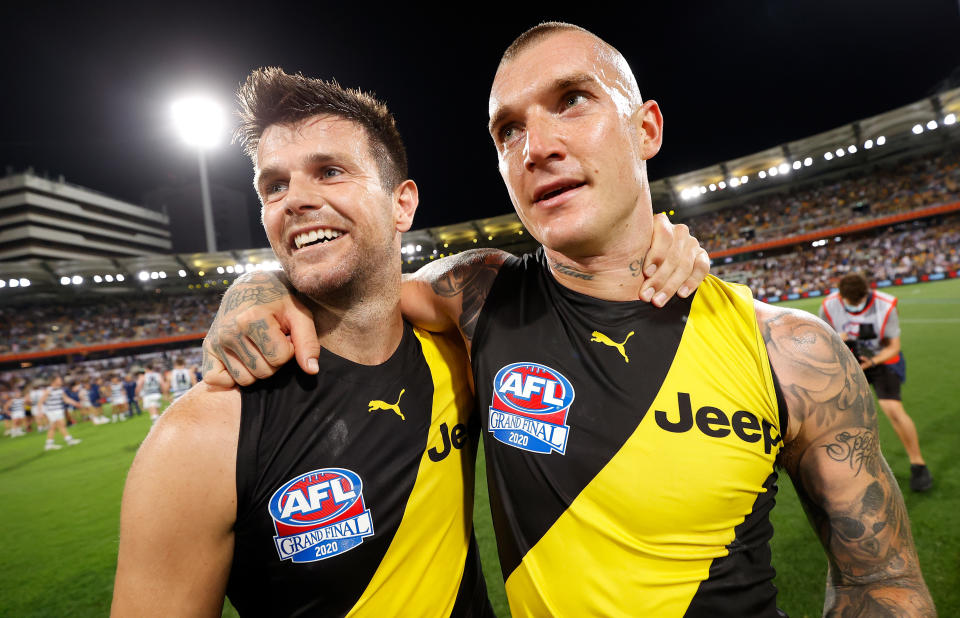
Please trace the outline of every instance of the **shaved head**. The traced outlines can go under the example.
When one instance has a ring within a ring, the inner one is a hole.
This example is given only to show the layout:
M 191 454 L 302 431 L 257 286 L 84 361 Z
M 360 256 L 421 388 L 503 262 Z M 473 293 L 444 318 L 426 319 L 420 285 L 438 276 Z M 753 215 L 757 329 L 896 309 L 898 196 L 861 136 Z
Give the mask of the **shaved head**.
M 578 32 L 590 37 L 596 41 L 598 48 L 599 55 L 605 59 L 617 74 L 612 81 L 619 84 L 631 107 L 639 106 L 643 103 L 637 81 L 627 61 L 617 49 L 593 33 L 586 29 L 570 23 L 553 21 L 541 23 L 527 30 L 518 36 L 508 47 L 504 52 L 498 65 L 497 74 L 507 64 L 518 56 L 526 49 L 555 34 L 566 32 Z

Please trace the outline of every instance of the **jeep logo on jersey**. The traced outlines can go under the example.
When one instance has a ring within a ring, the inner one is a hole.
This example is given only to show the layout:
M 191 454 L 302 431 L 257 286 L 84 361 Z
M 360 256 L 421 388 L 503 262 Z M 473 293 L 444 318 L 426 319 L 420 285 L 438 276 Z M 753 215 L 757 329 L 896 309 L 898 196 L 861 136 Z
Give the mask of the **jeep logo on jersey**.
M 569 380 L 557 371 L 544 365 L 533 363 L 514 363 L 502 368 L 494 377 L 492 403 L 490 409 L 489 430 L 496 439 L 506 444 L 526 451 L 538 453 L 549 453 L 554 451 L 564 455 L 567 445 L 569 427 L 564 423 L 574 398 L 574 390 Z
M 277 534 L 274 538 L 278 554 L 282 560 L 290 559 L 294 563 L 311 562 L 328 558 L 349 550 L 361 544 L 364 538 L 374 534 L 370 510 L 365 509 L 362 493 L 362 482 L 359 476 L 350 470 L 338 468 L 325 468 L 306 473 L 289 481 L 274 493 L 269 502 L 269 512 L 274 521 Z

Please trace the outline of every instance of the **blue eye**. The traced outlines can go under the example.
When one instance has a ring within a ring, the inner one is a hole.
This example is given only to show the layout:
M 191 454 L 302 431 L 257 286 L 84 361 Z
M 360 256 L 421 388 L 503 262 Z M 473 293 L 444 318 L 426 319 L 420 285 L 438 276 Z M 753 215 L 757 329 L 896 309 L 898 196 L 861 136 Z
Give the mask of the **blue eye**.
M 322 170 L 322 176 L 325 178 L 330 178 L 338 176 L 344 173 L 339 168 L 329 167 Z
M 577 105 L 582 102 L 587 100 L 586 94 L 581 93 L 573 93 L 565 96 L 563 106 L 569 108 Z

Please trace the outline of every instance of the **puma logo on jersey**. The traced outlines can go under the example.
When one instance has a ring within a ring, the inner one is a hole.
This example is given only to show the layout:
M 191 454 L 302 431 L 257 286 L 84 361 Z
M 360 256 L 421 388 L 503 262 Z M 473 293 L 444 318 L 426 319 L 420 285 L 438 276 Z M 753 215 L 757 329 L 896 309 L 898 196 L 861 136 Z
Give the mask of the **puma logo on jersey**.
M 392 410 L 404 421 L 405 417 L 399 407 L 399 402 L 406 389 L 402 389 L 395 404 L 388 403 L 381 400 L 373 400 L 369 402 L 369 413 L 378 410 Z
M 630 331 L 622 343 L 618 343 L 614 341 L 606 335 L 598 331 L 593 331 L 592 335 L 591 342 L 598 342 L 610 347 L 616 348 L 624 358 L 625 362 L 629 363 L 629 359 L 624 347 L 628 339 L 634 335 L 634 331 Z

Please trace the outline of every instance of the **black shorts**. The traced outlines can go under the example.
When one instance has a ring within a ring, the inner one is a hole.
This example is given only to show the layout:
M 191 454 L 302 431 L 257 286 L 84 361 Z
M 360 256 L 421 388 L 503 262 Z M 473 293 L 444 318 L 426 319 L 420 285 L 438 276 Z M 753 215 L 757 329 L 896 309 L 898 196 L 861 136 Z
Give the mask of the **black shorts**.
M 876 392 L 878 399 L 897 400 L 901 400 L 901 382 L 900 378 L 892 368 L 886 365 L 880 365 L 875 367 L 870 368 L 864 372 L 868 382 L 873 386 Z

